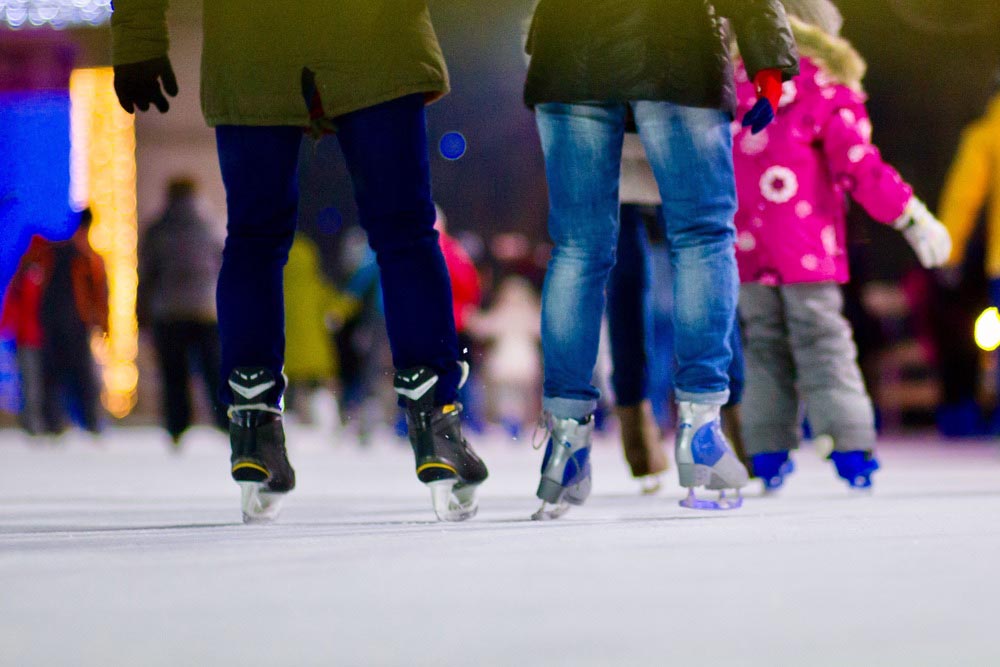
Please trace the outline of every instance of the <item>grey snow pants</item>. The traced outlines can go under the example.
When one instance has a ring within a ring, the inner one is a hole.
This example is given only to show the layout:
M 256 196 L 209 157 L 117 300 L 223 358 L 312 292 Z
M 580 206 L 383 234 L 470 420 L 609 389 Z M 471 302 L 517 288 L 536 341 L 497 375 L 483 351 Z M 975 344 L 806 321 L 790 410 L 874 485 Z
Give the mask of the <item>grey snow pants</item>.
M 758 284 L 741 285 L 739 306 L 745 340 L 746 389 L 742 407 L 742 430 L 749 455 L 795 449 L 799 440 L 800 405 L 804 406 L 814 435 L 832 437 L 836 451 L 873 450 L 875 443 L 874 410 L 857 363 L 857 350 L 850 325 L 842 314 L 843 298 L 840 286 L 834 282 L 771 287 Z

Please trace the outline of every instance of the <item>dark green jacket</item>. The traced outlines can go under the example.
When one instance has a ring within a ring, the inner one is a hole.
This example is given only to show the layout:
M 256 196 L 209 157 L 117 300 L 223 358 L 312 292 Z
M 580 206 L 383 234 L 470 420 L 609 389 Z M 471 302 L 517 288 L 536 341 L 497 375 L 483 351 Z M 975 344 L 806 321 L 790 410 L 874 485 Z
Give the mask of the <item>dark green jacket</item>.
M 425 93 L 430 101 L 448 92 L 448 77 L 445 63 L 432 26 L 426 0 L 204 0 L 204 46 L 202 62 L 202 106 L 208 125 L 309 125 L 309 118 L 302 91 L 302 68 L 312 69 L 327 115 L 336 116 L 410 94 Z M 116 0 L 112 23 L 114 64 L 127 64 L 166 55 L 169 47 L 165 16 L 168 0 Z
M 789 78 L 798 72 L 798 54 L 783 6 L 776 0 L 540 0 L 532 20 L 527 47 L 531 60 L 525 92 L 525 101 L 530 106 L 546 102 L 661 100 L 687 106 L 717 108 L 734 113 L 736 104 L 732 62 L 726 44 L 724 18 L 728 18 L 737 37 L 751 77 L 763 69 L 778 68 Z

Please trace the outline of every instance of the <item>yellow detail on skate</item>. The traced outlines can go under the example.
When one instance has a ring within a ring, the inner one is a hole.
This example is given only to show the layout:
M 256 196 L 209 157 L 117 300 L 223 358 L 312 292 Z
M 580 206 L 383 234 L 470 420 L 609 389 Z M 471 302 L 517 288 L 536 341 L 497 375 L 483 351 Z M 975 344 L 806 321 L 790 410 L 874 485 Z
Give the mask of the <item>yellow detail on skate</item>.
M 239 462 L 233 466 L 232 471 L 234 473 L 242 469 L 248 469 L 256 470 L 264 474 L 269 476 L 270 472 L 264 467 L 254 463 L 250 462 Z
M 422 465 L 417 468 L 416 473 L 418 475 L 425 470 L 430 469 L 443 469 L 448 471 L 457 475 L 457 470 L 453 467 L 447 464 L 431 462 L 432 463 L 426 463 Z
M 444 405 L 442 409 L 442 414 L 449 414 L 457 410 L 457 406 L 454 404 Z

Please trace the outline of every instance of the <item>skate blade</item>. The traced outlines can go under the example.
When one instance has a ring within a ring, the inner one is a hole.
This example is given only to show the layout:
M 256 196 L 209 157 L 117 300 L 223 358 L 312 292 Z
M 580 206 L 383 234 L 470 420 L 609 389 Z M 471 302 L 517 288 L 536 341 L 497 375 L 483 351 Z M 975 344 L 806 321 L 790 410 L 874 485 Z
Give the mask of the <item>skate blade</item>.
M 453 522 L 460 522 L 474 517 L 478 511 L 478 504 L 475 486 L 467 485 L 456 488 L 458 480 L 452 479 L 433 481 L 427 484 L 431 492 L 432 504 L 435 514 L 440 521 Z
M 249 524 L 270 523 L 277 519 L 286 493 L 275 493 L 267 490 L 266 484 L 258 482 L 240 482 L 241 492 L 241 502 L 243 522 Z
M 689 489 L 688 497 L 678 502 L 680 506 L 690 509 L 714 511 L 725 511 L 738 509 L 742 507 L 743 503 L 743 498 L 741 493 L 737 489 L 736 496 L 727 496 L 724 491 L 720 491 L 719 498 L 715 500 L 698 498 L 695 494 L 694 489 Z
M 539 510 L 534 513 L 531 518 L 534 521 L 545 521 L 558 519 L 566 513 L 570 508 L 570 504 L 564 501 L 557 503 L 551 503 L 543 501 L 542 505 Z

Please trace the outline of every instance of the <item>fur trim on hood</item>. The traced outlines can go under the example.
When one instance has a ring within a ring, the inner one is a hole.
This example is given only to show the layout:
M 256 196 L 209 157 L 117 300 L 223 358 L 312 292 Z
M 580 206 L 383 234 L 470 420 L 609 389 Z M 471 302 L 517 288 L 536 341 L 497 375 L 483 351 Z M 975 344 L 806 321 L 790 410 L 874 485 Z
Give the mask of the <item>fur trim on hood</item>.
M 801 56 L 808 57 L 839 83 L 859 92 L 863 92 L 862 82 L 867 70 L 867 64 L 862 57 L 846 39 L 831 35 L 814 25 L 802 21 L 794 17 L 789 17 L 790 22 Z

